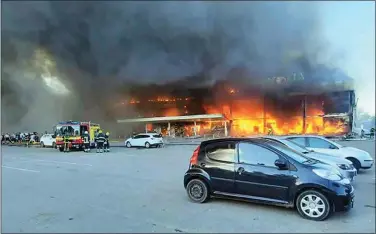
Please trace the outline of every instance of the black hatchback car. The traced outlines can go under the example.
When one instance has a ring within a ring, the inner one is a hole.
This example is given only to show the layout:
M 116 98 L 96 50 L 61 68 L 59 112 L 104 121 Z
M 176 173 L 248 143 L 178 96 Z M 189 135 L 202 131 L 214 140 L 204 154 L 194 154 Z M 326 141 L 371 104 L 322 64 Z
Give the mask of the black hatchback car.
M 330 165 L 306 157 L 302 154 L 287 147 L 282 144 L 264 139 L 226 138 L 202 142 L 194 152 L 190 160 L 190 166 L 184 177 L 184 183 L 188 196 L 193 202 L 202 203 L 206 201 L 211 197 L 224 197 L 282 206 L 290 208 L 296 208 L 301 216 L 308 219 L 319 221 L 326 219 L 334 211 L 346 211 L 353 207 L 354 195 L 354 190 L 348 179 L 343 178 L 337 170 Z

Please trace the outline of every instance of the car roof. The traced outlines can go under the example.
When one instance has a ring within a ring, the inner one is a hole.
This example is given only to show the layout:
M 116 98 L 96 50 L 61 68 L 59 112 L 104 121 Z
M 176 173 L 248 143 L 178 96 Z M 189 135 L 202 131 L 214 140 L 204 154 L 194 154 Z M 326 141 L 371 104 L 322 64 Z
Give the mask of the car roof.
M 318 135 L 285 135 L 281 136 L 278 136 L 282 139 L 284 139 L 294 137 L 312 137 L 321 138 L 325 138 L 325 137 Z
M 139 133 L 136 135 L 158 135 L 158 133 Z
M 226 142 L 246 142 L 260 143 L 264 143 L 268 140 L 265 139 L 253 137 L 249 137 L 235 138 L 227 137 L 229 138 L 219 138 L 215 139 L 207 140 L 201 142 L 201 146 L 205 146 L 209 144 L 215 143 Z

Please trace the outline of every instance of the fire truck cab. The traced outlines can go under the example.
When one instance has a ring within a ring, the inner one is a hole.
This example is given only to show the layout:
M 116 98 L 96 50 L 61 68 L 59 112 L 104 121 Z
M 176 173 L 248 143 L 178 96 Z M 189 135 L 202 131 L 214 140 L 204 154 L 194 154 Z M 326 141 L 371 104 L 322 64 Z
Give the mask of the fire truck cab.
M 64 121 L 58 123 L 54 128 L 54 134 L 56 138 L 56 146 L 60 151 L 64 151 L 64 135 L 68 136 L 69 146 L 70 148 L 81 149 L 83 148 L 83 141 L 82 136 L 85 131 L 88 131 L 90 138 L 90 143 L 91 147 L 95 147 L 95 140 L 96 132 L 100 129 L 100 125 L 90 122 L 68 121 Z

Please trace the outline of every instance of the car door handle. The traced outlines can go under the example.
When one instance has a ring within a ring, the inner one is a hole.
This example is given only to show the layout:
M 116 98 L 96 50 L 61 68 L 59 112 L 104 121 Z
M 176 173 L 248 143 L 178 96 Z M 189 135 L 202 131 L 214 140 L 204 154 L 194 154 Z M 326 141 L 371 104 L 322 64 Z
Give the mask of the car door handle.
M 239 167 L 237 171 L 240 176 L 244 171 L 244 168 L 243 167 Z
M 200 165 L 201 167 L 205 167 L 207 165 L 205 163 L 201 163 Z

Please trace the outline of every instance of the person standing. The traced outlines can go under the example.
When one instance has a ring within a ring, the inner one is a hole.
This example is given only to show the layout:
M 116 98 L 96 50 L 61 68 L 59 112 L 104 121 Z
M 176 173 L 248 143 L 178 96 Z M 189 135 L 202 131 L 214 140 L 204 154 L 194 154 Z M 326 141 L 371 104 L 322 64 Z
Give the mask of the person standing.
M 90 136 L 88 132 L 89 131 L 85 131 L 83 135 L 82 135 L 84 147 L 84 152 L 90 152 Z
M 95 142 L 96 140 L 97 149 L 97 153 L 103 153 L 103 147 L 105 140 L 105 136 L 102 131 L 103 130 L 99 130 L 98 134 L 97 134 L 96 138 Z
M 109 140 L 109 132 L 106 132 L 105 136 L 104 149 L 105 152 L 109 152 L 110 151 Z
M 370 130 L 370 135 L 371 139 L 374 139 L 375 137 L 375 129 L 373 126 Z
M 64 152 L 69 152 L 70 148 L 69 150 L 69 136 L 66 132 L 63 137 L 64 141 Z

